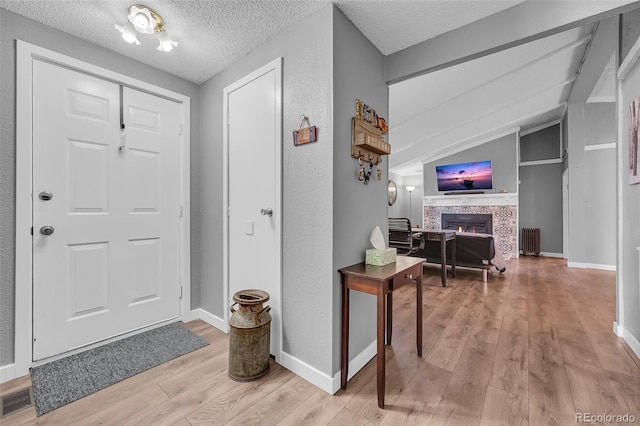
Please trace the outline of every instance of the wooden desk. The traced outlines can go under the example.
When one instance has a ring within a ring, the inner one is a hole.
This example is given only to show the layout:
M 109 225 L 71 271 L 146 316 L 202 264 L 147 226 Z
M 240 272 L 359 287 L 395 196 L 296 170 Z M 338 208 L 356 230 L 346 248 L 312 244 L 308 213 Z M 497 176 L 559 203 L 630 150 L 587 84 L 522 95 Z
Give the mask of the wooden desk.
M 348 375 L 349 315 L 349 295 L 350 289 L 377 295 L 377 384 L 378 406 L 384 409 L 385 377 L 385 319 L 386 323 L 387 344 L 391 344 L 392 330 L 392 317 L 393 303 L 392 292 L 396 289 L 408 284 L 416 284 L 416 339 L 418 356 L 422 356 L 422 323 L 423 319 L 422 308 L 422 271 L 424 259 L 404 256 L 398 256 L 396 262 L 383 266 L 374 266 L 361 263 L 340 269 L 342 288 L 342 322 L 341 345 L 341 388 L 346 389 Z
M 456 231 L 452 230 L 424 230 L 417 228 L 411 231 L 415 233 L 422 233 L 425 239 L 425 240 L 440 241 L 441 249 L 441 276 L 442 286 L 446 288 L 446 266 L 447 262 L 446 257 L 446 245 L 447 241 L 451 241 L 452 248 L 451 249 L 451 264 L 452 278 L 456 277 L 455 267 L 456 269 Z

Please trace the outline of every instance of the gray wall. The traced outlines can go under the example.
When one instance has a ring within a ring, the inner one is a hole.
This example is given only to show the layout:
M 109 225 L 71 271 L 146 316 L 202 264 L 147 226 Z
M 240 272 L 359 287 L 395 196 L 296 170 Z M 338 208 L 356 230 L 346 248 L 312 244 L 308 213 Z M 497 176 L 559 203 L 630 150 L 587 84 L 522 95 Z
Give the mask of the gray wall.
M 585 151 L 585 146 L 612 142 L 616 140 L 615 111 L 615 104 L 581 104 L 570 104 L 568 111 L 569 146 L 569 262 L 606 265 L 616 265 L 616 182 L 615 178 L 616 164 L 615 149 Z
M 452 155 L 424 164 L 423 168 L 424 188 L 424 196 L 441 195 L 444 193 L 438 191 L 437 187 L 435 166 L 440 165 L 479 161 L 492 160 L 493 182 L 493 190 L 487 190 L 484 192 L 499 192 L 504 189 L 506 192 L 513 193 L 517 192 L 517 135 L 514 133 Z
M 557 124 L 520 137 L 520 162 L 546 160 L 555 159 L 559 159 L 561 155 L 560 126 L 561 125 Z
M 573 104 L 569 106 L 568 115 L 569 137 L 569 262 L 600 264 L 612 266 L 616 264 L 616 155 L 614 149 L 596 150 L 585 151 L 585 146 L 610 143 L 616 140 L 615 112 L 615 103 L 604 103 L 600 104 Z
M 640 9 L 636 9 L 620 15 L 620 30 L 621 34 L 619 62 L 622 63 L 622 62 L 640 36 Z
M 617 321 L 638 341 L 640 341 L 640 311 L 638 307 L 640 303 L 640 264 L 639 260 L 640 254 L 637 249 L 640 245 L 640 184 L 628 185 L 629 134 L 628 136 L 629 121 L 628 107 L 633 100 L 640 95 L 640 61 L 636 63 L 630 72 L 625 76 L 622 97 L 619 101 L 623 112 L 620 116 L 622 132 L 622 137 L 618 146 L 620 153 L 621 193 L 621 222 L 619 223 L 621 240 L 620 245 L 622 251 L 618 257 L 618 277 L 623 299 L 618 301 L 618 315 L 622 309 L 625 317 L 618 316 Z M 633 41 L 627 40 L 627 44 L 637 42 L 637 35 Z
M 616 262 L 616 191 L 615 176 L 616 164 L 614 150 L 585 151 L 585 146 L 615 142 L 617 140 L 615 114 L 615 104 L 599 103 L 585 103 L 612 54 L 618 47 L 618 18 L 611 18 L 601 22 L 581 72 L 569 97 L 570 101 L 567 112 L 569 195 L 569 263 L 607 265 L 614 266 Z
M 562 203 L 562 181 L 563 163 L 520 167 L 519 215 L 519 228 L 540 228 L 540 251 L 547 253 L 562 254 L 563 250 Z
M 563 250 L 562 197 L 562 173 L 564 168 L 562 163 L 552 164 L 520 166 L 519 171 L 519 224 L 520 228 L 540 228 L 541 237 L 540 248 L 542 252 L 558 254 L 562 254 Z M 560 155 L 560 125 L 558 124 L 520 137 L 520 161 L 534 161 L 552 159 L 558 159 Z
M 354 109 L 354 99 L 358 98 L 375 109 L 380 116 L 388 118 L 388 91 L 384 78 L 384 57 L 338 9 L 334 8 L 333 102 L 334 120 L 333 193 L 333 300 L 333 373 L 339 372 L 340 312 L 341 295 L 338 269 L 364 260 L 365 249 L 372 246 L 369 241 L 372 229 L 377 225 L 387 234 L 387 156 L 383 161 L 383 176 L 381 181 L 372 180 L 367 186 L 356 179 L 357 160 L 351 157 L 351 121 Z M 350 344 L 350 354 L 352 358 L 376 340 L 376 325 L 372 319 L 376 317 L 376 305 L 374 296 L 352 291 L 351 301 Z
M 0 326 L 0 367 L 14 362 L 15 238 L 15 119 L 15 72 L 16 38 L 78 59 L 191 97 L 191 223 L 194 230 L 191 235 L 192 262 L 191 279 L 192 308 L 199 307 L 199 231 L 199 163 L 200 117 L 198 109 L 199 97 L 199 90 L 197 85 L 105 49 L 4 10 L 0 8 L 0 85 L 1 89 L 0 110 Z
M 200 153 L 201 185 L 202 225 L 202 272 L 201 305 L 207 311 L 223 319 L 223 299 L 222 264 L 223 246 L 222 231 L 223 213 L 222 198 L 223 88 L 278 57 L 283 57 L 283 127 L 282 170 L 283 233 L 282 246 L 282 297 L 283 351 L 328 374 L 332 372 L 332 348 L 333 277 L 335 273 L 332 256 L 333 155 L 332 100 L 332 7 L 327 7 L 306 18 L 289 31 L 272 40 L 203 84 L 201 93 L 202 135 L 203 144 Z M 317 142 L 293 147 L 290 131 L 299 127 L 301 115 L 306 115 L 319 130 Z

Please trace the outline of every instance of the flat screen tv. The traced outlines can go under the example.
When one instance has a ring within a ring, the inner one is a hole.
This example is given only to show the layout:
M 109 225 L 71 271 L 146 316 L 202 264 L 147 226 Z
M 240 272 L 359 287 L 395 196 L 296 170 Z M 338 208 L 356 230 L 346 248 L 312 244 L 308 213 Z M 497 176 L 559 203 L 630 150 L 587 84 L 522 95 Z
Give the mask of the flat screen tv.
M 475 190 L 492 189 L 492 173 L 491 160 L 486 161 L 472 162 L 436 166 L 436 175 L 438 191 L 456 191 Z

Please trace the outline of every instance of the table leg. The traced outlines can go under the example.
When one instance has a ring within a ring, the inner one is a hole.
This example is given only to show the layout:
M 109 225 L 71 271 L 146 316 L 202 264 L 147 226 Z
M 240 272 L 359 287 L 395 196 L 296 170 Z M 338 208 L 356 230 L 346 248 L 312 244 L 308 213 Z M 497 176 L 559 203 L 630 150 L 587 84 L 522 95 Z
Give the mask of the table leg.
M 442 286 L 446 288 L 446 243 L 445 234 L 443 233 L 441 234 L 440 234 L 441 256 L 441 276 Z
M 377 385 L 378 405 L 380 408 L 384 408 L 385 379 L 385 347 L 384 343 L 385 323 L 385 298 L 383 286 L 378 286 L 377 299 L 377 380 Z
M 422 276 L 422 264 L 420 268 L 420 272 L 416 280 L 416 324 L 417 346 L 417 352 L 419 357 L 423 356 L 422 355 L 422 345 L 423 323 L 423 299 Z
M 451 254 L 452 260 L 451 258 L 452 270 L 452 277 L 456 279 L 456 240 L 455 235 L 454 237 L 451 241 L 451 245 L 452 251 L 451 249 Z
M 386 296 L 387 301 L 386 308 L 386 344 L 391 346 L 392 338 L 392 326 L 393 304 L 393 293 L 389 292 Z
M 342 321 L 341 344 L 341 388 L 346 389 L 348 374 L 348 364 L 349 360 L 348 357 L 349 349 L 348 351 L 349 339 L 349 299 L 348 278 L 346 275 L 342 275 L 341 279 L 342 287 Z

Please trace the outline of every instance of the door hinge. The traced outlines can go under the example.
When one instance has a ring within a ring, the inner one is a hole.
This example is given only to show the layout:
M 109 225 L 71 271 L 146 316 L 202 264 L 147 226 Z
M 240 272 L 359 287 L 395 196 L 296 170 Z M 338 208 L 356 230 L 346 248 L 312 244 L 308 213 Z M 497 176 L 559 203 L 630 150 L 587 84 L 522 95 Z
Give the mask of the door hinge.
M 183 124 L 179 124 L 178 131 L 178 135 L 182 135 L 183 133 Z
M 30 232 L 30 233 L 33 237 L 33 227 L 31 227 Z
M 182 299 L 183 295 L 183 290 L 181 285 L 179 288 L 179 298 Z
M 227 216 L 230 217 L 230 206 L 228 206 L 227 209 Z
M 178 213 L 179 217 L 182 217 L 183 215 L 183 207 L 181 204 L 178 209 Z

